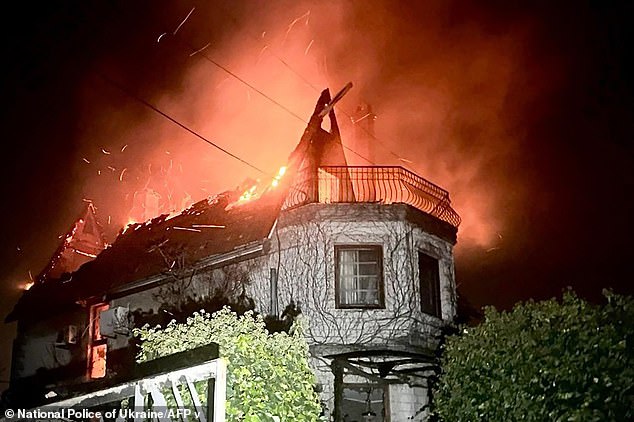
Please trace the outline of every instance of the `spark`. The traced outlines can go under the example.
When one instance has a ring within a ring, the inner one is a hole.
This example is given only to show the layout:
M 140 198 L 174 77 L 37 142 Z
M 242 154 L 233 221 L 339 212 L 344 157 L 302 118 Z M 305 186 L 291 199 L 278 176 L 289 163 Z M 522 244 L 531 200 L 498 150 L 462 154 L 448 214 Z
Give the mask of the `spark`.
M 100 175 L 101 175 L 101 170 L 97 170 L 97 174 Z
M 84 158 L 82 158 L 84 162 L 88 163 L 89 165 L 91 163 L 88 159 Z
M 119 179 L 119 181 L 122 181 L 123 180 L 123 176 L 127 169 L 128 168 L 124 168 L 120 174 Z
M 23 289 L 25 290 L 29 290 L 32 286 L 33 288 L 34 282 L 32 281 L 28 282 L 27 282 L 23 285 Z
M 116 168 L 112 166 L 107 166 L 107 168 L 114 172 L 115 170 L 116 172 Z
M 300 21 L 301 19 L 306 18 L 307 18 L 306 24 L 308 22 L 308 18 L 310 15 L 310 10 L 307 11 L 307 12 L 299 17 L 292 21 L 290 25 L 289 25 L 283 40 L 282 43 L 283 45 L 286 40 L 288 35 L 296 23 Z
M 161 34 L 157 39 L 157 43 L 159 43 L 164 36 L 168 34 L 165 32 Z
M 75 252 L 81 255 L 93 258 L 96 258 L 97 256 L 97 255 L 84 252 L 80 250 L 76 249 L 74 249 L 74 253 Z
M 201 230 L 193 228 L 182 227 L 174 226 L 173 229 L 178 230 L 188 231 L 199 232 L 199 233 L 202 232 Z
M 108 219 L 107 221 L 109 222 L 106 224 L 110 225 L 111 223 L 111 217 L 109 214 Z
M 399 156 L 399 160 L 410 164 L 413 164 L 413 161 L 400 157 Z
M 31 272 L 32 271 L 28 270 L 29 279 L 32 281 L 33 281 L 33 277 Z
M 166 150 L 165 153 L 168 155 L 172 154 L 169 152 L 171 151 Z
M 221 225 L 203 224 L 193 224 L 192 227 L 195 228 L 226 228 L 226 226 L 225 225 Z
M 264 31 L 263 33 L 262 31 L 261 38 L 264 38 L 266 34 L 266 31 Z
M 199 49 L 193 52 L 188 56 L 191 57 L 203 51 L 208 48 L 211 44 L 210 42 L 206 44 L 206 45 Z
M 352 116 L 351 119 L 352 123 L 357 123 L 365 119 L 370 116 L 371 116 L 371 113 L 368 113 L 357 119 L 355 120 Z
M 303 54 L 307 55 L 310 49 L 314 42 L 314 38 L 313 41 L 312 39 L 305 50 L 305 53 Z
M 121 149 L 121 153 L 122 151 L 123 153 L 128 146 L 128 144 L 124 145 Z
M 194 11 L 196 7 L 192 7 L 192 8 L 185 18 L 178 26 L 174 31 L 173 34 L 174 36 L 182 26 L 189 18 Z
M 102 153 L 104 153 L 106 155 L 110 155 L 111 153 L 103 148 L 101 149 Z
M 269 45 L 265 45 L 261 50 L 256 61 L 256 65 L 257 64 L 259 63 L 264 52 L 267 50 L 268 46 Z

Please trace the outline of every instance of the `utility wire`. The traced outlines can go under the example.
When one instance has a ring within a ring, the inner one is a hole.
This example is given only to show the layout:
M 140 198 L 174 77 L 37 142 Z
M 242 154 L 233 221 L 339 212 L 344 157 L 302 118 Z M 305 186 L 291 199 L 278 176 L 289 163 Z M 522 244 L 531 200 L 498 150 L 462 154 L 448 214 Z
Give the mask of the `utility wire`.
M 186 42 L 178 41 L 178 42 L 192 50 L 192 52 L 196 52 L 200 55 L 206 60 L 225 72 L 268 100 L 288 113 L 292 116 L 306 124 L 308 124 L 308 121 L 265 93 L 254 86 L 227 68 L 211 58 L 206 54 L 198 49 L 194 48 L 194 46 Z
M 175 41 L 191 50 L 190 57 L 194 55 L 200 55 L 206 60 L 212 64 L 254 91 L 295 118 L 308 125 L 308 121 L 259 89 L 233 72 L 229 69 L 216 61 L 203 52 L 208 45 L 202 48 L 195 48 L 191 43 L 180 40 Z M 280 57 L 275 54 L 273 55 L 279 60 L 292 72 L 319 93 L 319 89 L 308 80 L 298 73 Z M 342 143 L 343 147 L 367 162 L 373 165 L 377 165 L 373 161 L 365 157 Z M 230 13 L 233 23 L 237 25 L 236 18 Z M 164 36 L 169 34 L 165 33 L 159 37 L 159 41 Z M 172 35 L 176 34 L 175 30 Z M 347 113 L 343 113 L 350 117 Z
M 190 49 L 194 52 L 199 54 L 206 60 L 225 72 L 257 93 L 295 118 L 308 125 L 308 121 L 294 112 L 290 109 L 254 86 L 227 68 L 211 58 L 206 54 L 197 49 L 192 45 L 182 41 L 178 42 Z M 342 144 L 343 147 L 364 160 L 373 165 L 377 165 L 374 162 L 348 147 Z M 305 83 L 309 83 L 306 79 Z M 313 87 L 315 89 L 319 92 L 317 88 Z
M 268 174 L 268 173 L 240 157 L 232 153 L 219 145 L 208 139 L 164 112 L 155 106 L 129 90 L 126 87 L 101 73 L 98 73 L 99 77 L 108 83 L 111 84 L 127 95 L 149 108 L 155 112 L 188 132 L 196 137 L 231 157 L 237 160 L 263 174 Z
M 289 64 L 278 54 L 273 49 L 268 48 L 269 53 L 282 64 L 292 73 L 310 87 L 316 92 L 319 93 L 320 89 L 316 86 L 307 78 L 300 73 Z M 388 152 L 401 162 L 408 161 L 388 148 L 384 142 L 366 128 L 362 126 L 356 126 L 376 141 Z M 221 5 L 219 6 L 229 15 L 230 19 L 235 26 L 239 26 L 237 19 L 231 12 Z M 339 106 L 339 110 L 355 124 L 354 117 L 343 108 Z M 375 163 L 351 149 L 344 146 L 344 147 L 371 164 L 376 165 Z M 248 36 L 259 43 L 260 39 L 249 32 Z M 270 46 L 265 44 L 265 48 Z

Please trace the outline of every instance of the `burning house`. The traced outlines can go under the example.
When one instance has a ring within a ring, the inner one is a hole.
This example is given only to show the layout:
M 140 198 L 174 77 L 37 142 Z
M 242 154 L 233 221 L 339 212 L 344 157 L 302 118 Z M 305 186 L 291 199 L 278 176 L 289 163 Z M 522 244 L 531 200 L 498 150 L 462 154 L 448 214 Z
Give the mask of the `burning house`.
M 333 107 L 339 96 L 331 99 L 327 90 L 322 93 L 308 126 L 284 169 L 263 184 L 255 184 L 204 199 L 176 215 L 164 215 L 126 227 L 110 246 L 102 241 L 92 206 L 70 233 L 34 286 L 25 292 L 6 320 L 18 322 L 18 333 L 14 344 L 11 393 L 17 406 L 38 406 L 52 389 L 60 396 L 97 389 L 117 378 L 135 356 L 130 327 L 186 308 L 186 303 L 202 303 L 220 293 L 234 302 L 251 304 L 259 314 L 280 318 L 285 309 L 298 308 L 307 321 L 306 335 L 323 403 L 334 420 L 423 420 L 429 398 L 427 379 L 437 369 L 434 352 L 441 329 L 453 319 L 457 310 L 453 255 L 459 217 L 451 208 L 448 192 L 401 167 L 348 167 Z M 330 120 L 329 131 L 321 128 L 324 117 Z

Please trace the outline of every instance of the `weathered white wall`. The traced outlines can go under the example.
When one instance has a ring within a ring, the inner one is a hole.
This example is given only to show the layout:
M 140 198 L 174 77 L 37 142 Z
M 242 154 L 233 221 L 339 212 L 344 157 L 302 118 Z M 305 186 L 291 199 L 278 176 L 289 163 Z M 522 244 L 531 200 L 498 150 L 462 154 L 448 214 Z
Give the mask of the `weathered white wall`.
M 37 323 L 29 324 L 29 328 L 20 334 L 16 339 L 17 346 L 14 350 L 14 377 L 22 378 L 35 375 L 38 370 L 43 369 L 50 370 L 68 365 L 74 359 L 85 358 L 87 335 L 85 329 L 88 317 L 79 311 L 66 314 L 58 315 Z M 77 344 L 66 347 L 61 343 L 59 336 L 66 326 L 71 324 L 76 325 L 78 335 Z
M 251 272 L 250 296 L 255 297 L 259 312 L 268 313 L 270 306 L 269 268 L 276 268 L 279 274 L 278 285 L 279 310 L 292 301 L 299 305 L 308 322 L 307 338 L 310 344 L 381 345 L 400 341 L 405 343 L 420 342 L 425 346 L 430 334 L 442 323 L 438 318 L 422 313 L 420 303 L 417 254 L 419 250 L 439 259 L 442 315 L 445 320 L 451 320 L 455 314 L 455 289 L 452 244 L 427 233 L 405 221 L 395 219 L 390 215 L 382 215 L 380 206 L 375 209 L 374 221 L 368 221 L 366 208 L 363 215 L 355 215 L 355 204 L 316 205 L 315 212 L 305 213 L 302 209 L 290 212 L 287 218 L 281 220 L 271 242 L 271 250 Z M 335 246 L 347 244 L 382 245 L 384 262 L 385 309 L 335 309 Z
M 418 272 L 417 252 L 421 251 L 439 260 L 442 316 L 447 321 L 452 319 L 456 312 L 456 302 L 452 243 L 428 233 L 415 224 L 402 218 L 403 205 L 357 204 L 313 204 L 283 213 L 270 241 L 270 248 L 264 256 L 228 266 L 229 273 L 248 274 L 247 295 L 256 300 L 256 310 L 263 314 L 270 314 L 270 267 L 278 271 L 278 308 L 280 312 L 292 301 L 300 307 L 306 320 L 306 336 L 310 345 L 335 346 L 433 346 L 433 338 L 444 321 L 421 312 Z M 335 245 L 347 245 L 352 244 L 382 245 L 385 295 L 385 309 L 335 309 Z M 25 366 L 19 375 L 30 376 L 40 366 L 49 367 L 55 364 L 47 350 L 56 337 L 42 325 L 41 329 L 31 330 L 28 335 L 28 352 L 23 360 Z M 421 389 L 413 389 L 405 385 L 391 385 L 390 390 L 391 421 L 409 420 L 424 403 L 427 394 Z M 157 312 L 162 300 L 160 286 L 109 301 L 111 307 L 122 306 L 130 309 Z M 185 294 L 203 297 L 212 293 L 214 286 L 224 286 L 223 271 L 203 269 L 185 283 Z M 327 359 L 322 359 L 318 354 L 311 359 L 322 391 L 321 395 L 331 412 L 334 404 L 334 379 Z M 128 337 L 123 335 L 108 340 L 109 351 L 128 346 Z M 56 356 L 62 362 L 67 356 Z

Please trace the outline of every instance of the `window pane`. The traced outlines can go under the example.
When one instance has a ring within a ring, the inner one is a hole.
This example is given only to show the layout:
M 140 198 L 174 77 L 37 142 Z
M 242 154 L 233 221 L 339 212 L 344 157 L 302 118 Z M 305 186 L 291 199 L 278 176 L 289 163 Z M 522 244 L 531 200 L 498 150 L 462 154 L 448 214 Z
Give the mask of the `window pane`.
M 343 388 L 343 393 L 341 411 L 342 409 L 343 420 L 348 421 L 362 421 L 369 420 L 380 421 L 385 420 L 386 406 L 384 399 L 384 391 L 382 387 L 378 385 L 348 385 Z
M 359 262 L 361 262 L 372 263 L 372 262 L 376 263 L 378 259 L 378 251 L 375 249 L 366 249 L 362 250 L 358 250 L 358 258 Z
M 382 304 L 382 280 L 381 267 L 382 253 L 380 246 L 364 247 L 358 248 L 343 246 L 341 247 L 336 247 L 337 263 L 337 278 L 339 294 L 338 299 L 339 304 L 351 306 L 377 306 Z
M 378 265 L 375 263 L 360 263 L 359 266 L 359 275 L 371 275 L 376 276 L 378 273 Z

